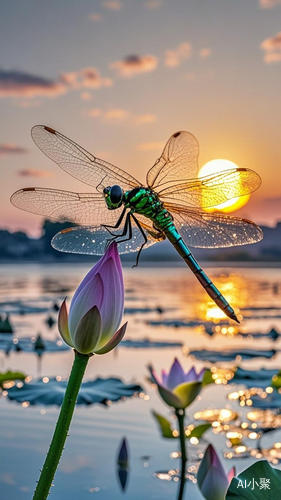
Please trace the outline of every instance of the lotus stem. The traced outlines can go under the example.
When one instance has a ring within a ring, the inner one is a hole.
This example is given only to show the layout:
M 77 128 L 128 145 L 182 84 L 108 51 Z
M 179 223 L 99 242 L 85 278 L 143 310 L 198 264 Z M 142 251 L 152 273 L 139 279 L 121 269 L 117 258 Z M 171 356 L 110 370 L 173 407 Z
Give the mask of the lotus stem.
M 62 453 L 68 432 L 72 418 L 77 398 L 85 371 L 90 355 L 81 354 L 74 350 L 75 354 L 74 361 L 68 383 L 59 415 L 54 433 L 46 459 L 41 472 L 33 498 L 33 500 L 44 500 L 48 497 L 51 485 L 59 463 Z
M 181 458 L 180 481 L 178 495 L 178 500 L 182 500 L 184 492 L 185 484 L 186 464 L 187 460 L 186 441 L 184 422 L 185 418 L 185 410 L 183 409 L 178 409 L 180 410 L 175 410 L 175 412 L 178 422 L 179 437 L 180 441 Z

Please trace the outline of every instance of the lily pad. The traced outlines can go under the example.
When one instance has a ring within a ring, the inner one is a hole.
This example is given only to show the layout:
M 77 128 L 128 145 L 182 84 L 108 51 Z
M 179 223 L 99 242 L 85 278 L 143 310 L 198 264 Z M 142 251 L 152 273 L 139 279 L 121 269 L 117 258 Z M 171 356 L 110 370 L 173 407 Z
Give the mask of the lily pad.
M 23 380 L 27 377 L 26 376 L 24 373 L 20 372 L 16 372 L 10 371 L 9 370 L 4 373 L 0 373 L 0 387 L 2 387 L 5 382 L 8 382 L 16 380 Z
M 71 348 L 60 339 L 54 341 L 46 339 L 41 339 L 44 347 L 39 348 L 38 343 L 38 338 L 30 337 L 19 337 L 21 338 L 0 339 L 0 350 L 3 350 L 7 352 L 13 351 L 20 352 L 24 352 L 31 353 L 39 351 L 43 352 L 58 352 L 65 351 Z
M 207 361 L 214 363 L 222 361 L 230 361 L 234 360 L 238 357 L 242 359 L 253 359 L 259 357 L 263 357 L 268 359 L 272 358 L 276 354 L 276 350 L 266 350 L 244 349 L 235 349 L 219 351 L 203 349 L 199 350 L 193 350 L 189 352 L 189 354 L 200 360 Z
M 280 496 L 281 475 L 281 471 L 272 467 L 266 460 L 262 460 L 256 462 L 241 473 L 236 477 L 233 478 L 226 494 L 226 500 L 277 500 Z
M 271 385 L 272 381 L 272 377 L 278 373 L 278 369 L 267 369 L 263 368 L 256 370 L 250 370 L 244 369 L 240 367 L 237 367 L 234 376 L 230 381 L 230 383 L 242 384 L 248 387 L 259 387 L 264 388 Z
M 121 347 L 132 348 L 181 348 L 183 344 L 182 342 L 178 342 L 156 341 L 151 341 L 148 339 L 141 339 L 137 340 L 131 339 L 125 339 L 127 340 L 123 340 L 120 344 Z
M 98 403 L 105 405 L 110 402 L 115 402 L 125 398 L 129 398 L 143 391 L 140 385 L 134 384 L 124 384 L 121 379 L 112 377 L 108 378 L 97 378 L 83 383 L 79 392 L 76 405 L 89 405 Z M 61 406 L 67 385 L 67 380 L 59 380 L 55 378 L 44 377 L 37 380 L 25 383 L 20 387 L 15 386 L 8 390 L 8 398 L 19 403 L 27 402 L 31 405 L 46 405 L 44 406 L 54 405 Z

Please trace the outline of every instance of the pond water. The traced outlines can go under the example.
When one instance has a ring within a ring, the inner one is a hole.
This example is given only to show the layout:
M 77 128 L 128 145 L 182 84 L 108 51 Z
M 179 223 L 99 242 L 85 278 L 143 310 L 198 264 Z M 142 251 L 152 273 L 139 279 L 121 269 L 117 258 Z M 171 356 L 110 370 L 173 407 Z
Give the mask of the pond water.
M 125 345 L 106 355 L 93 357 L 88 365 L 85 379 L 114 376 L 119 377 L 126 383 L 138 383 L 143 387 L 145 395 L 113 403 L 107 407 L 96 405 L 77 407 L 51 494 L 52 500 L 120 499 L 176 499 L 177 481 L 161 480 L 154 476 L 156 472 L 178 468 L 178 459 L 171 456 L 177 449 L 177 441 L 163 439 L 151 414 L 152 409 L 171 419 L 171 411 L 160 400 L 156 390 L 149 382 L 147 366 L 151 362 L 157 370 L 169 367 L 176 355 L 186 368 L 193 364 L 199 369 L 204 366 L 241 367 L 251 369 L 280 367 L 280 341 L 265 337 L 256 338 L 240 336 L 236 327 L 228 322 L 220 324 L 222 316 L 186 267 L 151 267 L 125 268 L 126 302 L 125 319 L 129 321 L 126 339 L 182 343 L 182 347 L 141 346 Z M 34 264 L 0 265 L 0 313 L 8 311 L 17 337 L 34 337 L 39 331 L 45 340 L 57 340 L 56 324 L 50 329 L 45 320 L 50 315 L 56 319 L 52 304 L 71 294 L 89 268 L 90 264 Z M 0 397 L 0 430 L 1 452 L 0 484 L 1 500 L 30 500 L 53 432 L 58 413 L 58 407 L 41 405 L 31 406 L 10 401 L 6 397 Z M 209 267 L 208 272 L 235 310 L 240 311 L 242 332 L 267 332 L 273 327 L 281 329 L 281 268 Z M 0 352 L 0 371 L 19 370 L 34 378 L 58 376 L 67 377 L 71 368 L 73 353 L 69 351 L 44 353 L 40 358 L 32 352 Z M 188 418 L 192 422 L 194 413 L 204 409 L 227 408 L 240 412 L 243 420 L 250 409 L 247 405 L 240 407 L 236 399 L 227 399 L 227 394 L 245 386 L 213 384 L 204 389 L 199 398 L 188 410 Z M 211 428 L 204 436 L 205 440 L 187 446 L 193 464 L 209 442 L 215 446 L 227 470 L 234 465 L 241 471 L 256 460 L 253 456 L 239 457 L 230 460 L 225 457 L 231 450 L 227 446 L 225 433 L 214 433 Z M 204 349 L 222 351 L 232 349 L 276 350 L 276 354 L 270 359 L 255 356 L 248 360 L 235 359 L 212 364 L 198 360 L 190 355 L 189 351 Z M 125 492 L 121 490 L 116 469 L 116 456 L 122 437 L 127 437 L 130 457 L 128 480 Z M 262 447 L 269 448 L 281 439 L 281 434 L 279 429 L 262 437 Z M 187 482 L 184 498 L 203 499 L 202 495 L 192 481 Z M 245 448 L 255 448 L 256 441 L 247 439 Z M 215 326 L 215 334 L 207 335 L 205 326 L 209 331 Z

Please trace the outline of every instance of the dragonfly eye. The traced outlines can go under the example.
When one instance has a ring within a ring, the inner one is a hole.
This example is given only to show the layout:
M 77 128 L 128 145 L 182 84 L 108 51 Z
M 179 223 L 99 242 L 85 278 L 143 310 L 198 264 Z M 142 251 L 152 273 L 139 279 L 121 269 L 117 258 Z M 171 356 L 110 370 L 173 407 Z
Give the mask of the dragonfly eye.
M 110 192 L 110 198 L 112 203 L 114 204 L 118 204 L 122 201 L 123 195 L 123 191 L 121 187 L 117 185 L 115 185 L 111 187 Z
M 109 187 L 107 187 L 103 189 L 103 192 L 106 198 L 108 196 L 111 188 Z

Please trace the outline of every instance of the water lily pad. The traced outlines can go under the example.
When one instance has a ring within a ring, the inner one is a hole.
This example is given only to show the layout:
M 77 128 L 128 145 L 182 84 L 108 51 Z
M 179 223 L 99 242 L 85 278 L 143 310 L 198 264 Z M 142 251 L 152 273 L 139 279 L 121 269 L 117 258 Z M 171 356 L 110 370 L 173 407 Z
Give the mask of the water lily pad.
M 109 402 L 114 402 L 124 398 L 129 398 L 143 391 L 140 385 L 134 384 L 124 384 L 120 378 L 109 377 L 111 378 L 97 378 L 83 383 L 79 392 L 77 403 L 79 405 L 89 405 L 97 403 L 106 405 Z M 31 405 L 55 405 L 60 406 L 62 402 L 67 384 L 67 380 L 58 380 L 58 378 L 52 378 L 45 377 L 24 384 L 20 387 L 15 386 L 8 390 L 8 398 L 19 403 L 27 402 Z
M 65 351 L 71 348 L 60 339 L 54 340 L 54 341 L 46 339 L 41 339 L 45 347 L 38 349 L 38 336 L 36 337 L 27 337 L 4 339 L 0 339 L 0 350 L 3 350 L 7 352 L 13 351 L 18 352 L 26 352 L 31 353 L 39 351 L 43 352 L 56 352 Z
M 4 373 L 0 373 L 0 387 L 2 387 L 5 382 L 8 382 L 16 380 L 23 380 L 27 377 L 26 376 L 24 373 L 20 372 L 16 372 L 8 370 Z
M 226 500 L 266 500 L 264 499 L 273 500 L 277 500 L 280 496 L 281 471 L 272 467 L 266 460 L 262 460 L 255 463 L 242 472 L 236 477 L 233 478 L 226 494 Z
M 257 357 L 263 357 L 269 359 L 273 357 L 277 352 L 274 350 L 266 350 L 244 349 L 235 349 L 219 351 L 203 349 L 199 350 L 193 350 L 189 352 L 189 354 L 200 360 L 207 361 L 214 363 L 222 361 L 230 361 L 234 360 L 238 357 L 242 359 L 253 359 Z
M 178 342 L 158 341 L 151 341 L 148 339 L 141 339 L 137 340 L 131 339 L 126 339 L 126 340 L 121 341 L 120 346 L 128 348 L 177 348 L 181 348 L 183 344 L 182 342 Z
M 272 377 L 278 373 L 278 369 L 267 369 L 263 368 L 256 370 L 250 370 L 244 369 L 240 367 L 237 367 L 234 376 L 230 382 L 231 383 L 236 383 L 245 385 L 247 387 L 259 387 L 264 388 L 271 385 L 272 381 Z

